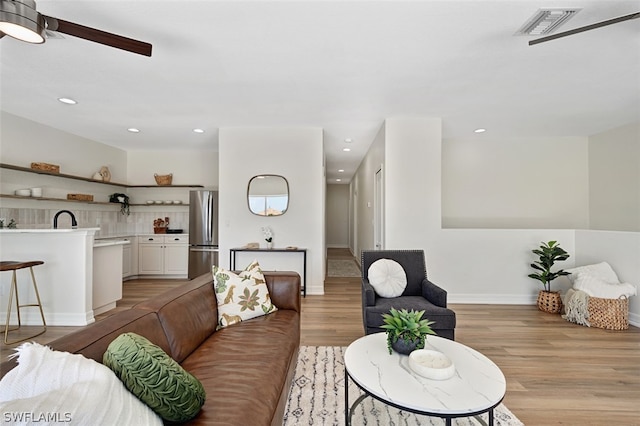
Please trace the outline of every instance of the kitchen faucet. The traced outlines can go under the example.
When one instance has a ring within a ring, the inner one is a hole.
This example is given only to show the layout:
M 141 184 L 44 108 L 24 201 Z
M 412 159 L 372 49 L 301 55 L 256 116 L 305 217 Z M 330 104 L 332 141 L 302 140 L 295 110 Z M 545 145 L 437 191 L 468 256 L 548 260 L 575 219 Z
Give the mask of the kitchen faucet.
M 67 210 L 59 210 L 55 215 L 53 221 L 53 228 L 56 229 L 58 228 L 58 218 L 62 213 L 66 213 L 70 215 L 72 224 L 72 229 L 76 229 L 77 227 L 77 223 L 76 219 L 74 215 L 71 211 Z

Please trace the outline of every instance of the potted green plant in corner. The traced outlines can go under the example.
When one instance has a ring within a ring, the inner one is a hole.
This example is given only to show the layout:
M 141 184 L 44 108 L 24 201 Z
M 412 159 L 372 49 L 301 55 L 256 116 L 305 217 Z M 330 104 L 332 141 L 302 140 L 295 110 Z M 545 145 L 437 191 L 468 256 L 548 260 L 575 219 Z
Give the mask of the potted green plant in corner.
M 543 242 L 538 249 L 533 249 L 532 252 L 538 256 L 538 260 L 529 265 L 537 271 L 528 275 L 528 277 L 535 279 L 541 282 L 544 288 L 539 292 L 537 300 L 537 305 L 540 310 L 551 313 L 559 313 L 562 308 L 562 303 L 559 291 L 552 292 L 550 285 L 553 280 L 560 276 L 565 276 L 570 274 L 562 269 L 552 272 L 551 270 L 555 262 L 567 260 L 570 256 L 565 250 L 560 247 L 556 240 L 555 241 Z
M 398 353 L 407 355 L 416 349 L 423 349 L 425 345 L 426 336 L 430 334 L 433 335 L 437 334 L 430 327 L 434 322 L 427 319 L 421 319 L 425 311 L 417 311 L 413 310 L 409 311 L 405 309 L 398 310 L 391 308 L 389 313 L 382 315 L 384 324 L 380 327 L 386 330 L 387 336 L 387 344 L 390 355 L 394 349 Z

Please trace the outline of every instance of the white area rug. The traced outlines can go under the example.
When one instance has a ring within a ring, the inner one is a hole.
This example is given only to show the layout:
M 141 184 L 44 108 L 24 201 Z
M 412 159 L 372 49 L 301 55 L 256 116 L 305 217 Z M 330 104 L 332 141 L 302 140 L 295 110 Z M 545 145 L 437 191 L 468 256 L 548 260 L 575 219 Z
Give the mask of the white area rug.
M 328 277 L 361 277 L 361 273 L 357 264 L 354 260 L 328 259 Z
M 311 425 L 327 425 L 336 426 L 345 424 L 344 403 L 344 374 L 343 353 L 346 348 L 321 346 L 301 346 L 294 378 L 285 413 L 284 426 Z M 444 419 L 417 415 L 396 409 L 371 398 L 366 398 L 358 406 L 352 418 L 352 425 L 404 425 L 409 426 L 436 425 L 440 426 L 445 424 Z M 522 422 L 501 403 L 494 411 L 495 425 L 521 426 Z M 452 424 L 459 426 L 466 425 L 470 426 L 487 425 L 489 415 L 485 414 L 479 419 L 474 417 L 453 419 Z M 349 404 L 353 404 L 361 393 L 355 384 L 349 381 Z

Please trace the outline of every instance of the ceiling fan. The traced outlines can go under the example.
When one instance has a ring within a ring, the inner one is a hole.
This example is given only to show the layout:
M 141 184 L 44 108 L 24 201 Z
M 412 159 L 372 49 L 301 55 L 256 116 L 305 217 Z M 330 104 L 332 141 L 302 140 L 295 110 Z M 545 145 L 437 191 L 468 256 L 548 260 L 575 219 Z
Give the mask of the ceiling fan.
M 151 56 L 152 46 L 151 44 L 67 21 L 41 14 L 36 9 L 36 4 L 34 0 L 0 0 L 0 38 L 7 35 L 20 40 L 36 44 L 45 42 L 45 31 L 55 31 L 127 51 L 146 56 Z
M 640 18 L 640 12 L 636 12 L 630 14 L 607 20 L 602 21 L 592 24 L 580 27 L 570 30 L 550 35 L 533 40 L 529 41 L 529 46 L 533 45 L 579 33 L 599 28 L 606 26 L 615 24 L 629 20 L 636 19 Z

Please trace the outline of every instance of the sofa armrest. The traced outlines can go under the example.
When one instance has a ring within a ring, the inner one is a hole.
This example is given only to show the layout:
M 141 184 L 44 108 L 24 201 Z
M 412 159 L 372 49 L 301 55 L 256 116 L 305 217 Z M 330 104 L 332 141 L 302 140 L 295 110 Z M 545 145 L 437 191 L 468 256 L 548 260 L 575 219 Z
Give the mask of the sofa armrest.
M 362 279 L 363 302 L 364 306 L 375 306 L 376 300 L 376 294 L 373 286 L 369 283 L 368 279 Z
M 447 308 L 447 292 L 443 289 L 438 286 L 425 278 L 422 282 L 422 296 L 428 300 L 435 305 L 440 307 Z
M 270 271 L 262 271 L 269 291 L 270 297 L 274 305 L 280 309 L 294 310 L 301 313 L 301 301 L 300 297 L 301 281 L 300 275 L 296 272 Z

